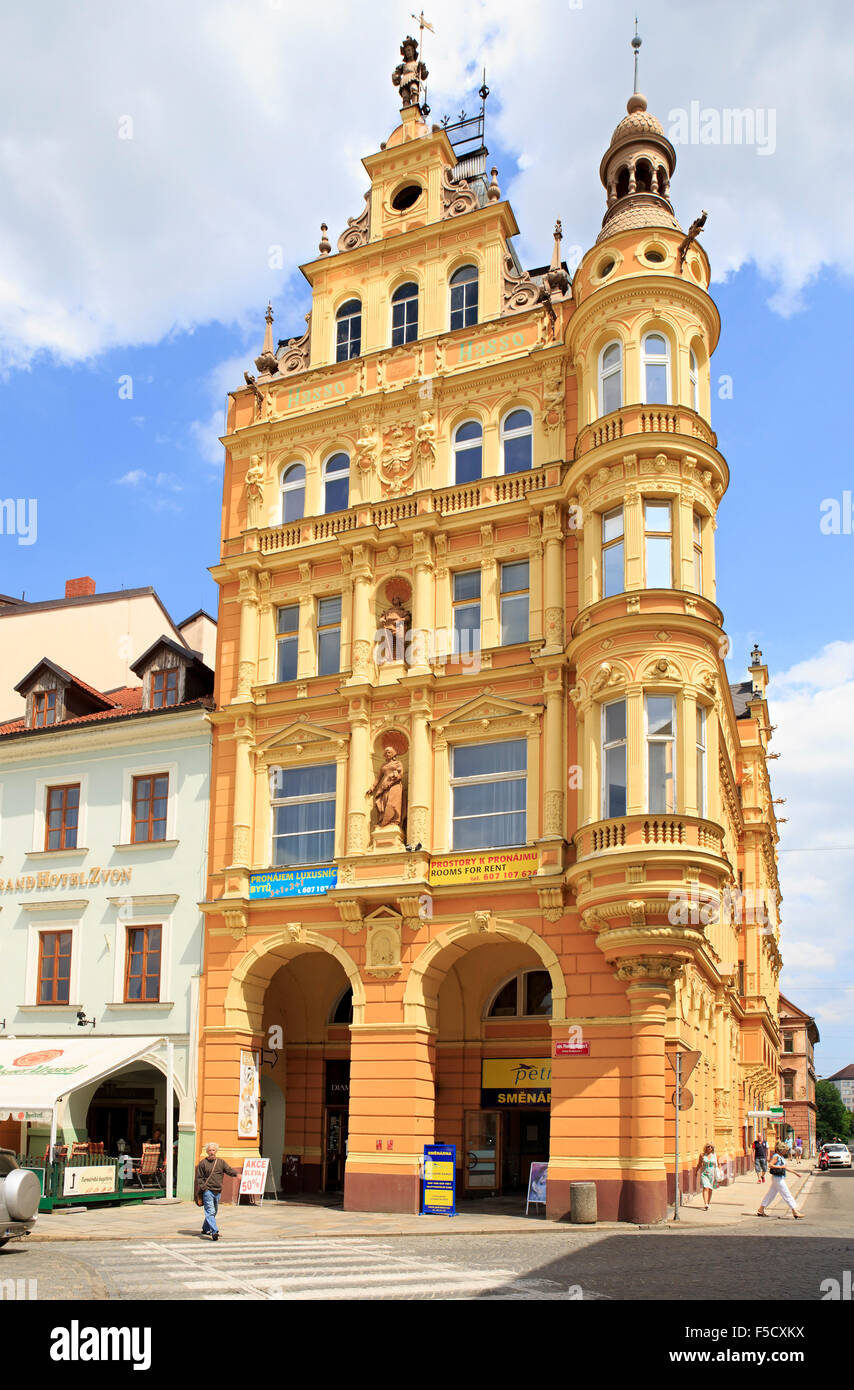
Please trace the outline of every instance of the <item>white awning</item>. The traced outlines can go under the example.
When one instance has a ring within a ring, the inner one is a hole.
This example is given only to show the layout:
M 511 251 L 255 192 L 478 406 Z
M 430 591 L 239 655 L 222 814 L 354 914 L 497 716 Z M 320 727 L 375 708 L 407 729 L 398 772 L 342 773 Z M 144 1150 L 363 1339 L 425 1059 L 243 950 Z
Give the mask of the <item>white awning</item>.
M 30 1119 L 39 1111 L 49 1117 L 57 1101 L 70 1092 L 107 1076 L 157 1047 L 165 1040 L 161 1037 L 89 1038 L 0 1038 L 0 1119 Z

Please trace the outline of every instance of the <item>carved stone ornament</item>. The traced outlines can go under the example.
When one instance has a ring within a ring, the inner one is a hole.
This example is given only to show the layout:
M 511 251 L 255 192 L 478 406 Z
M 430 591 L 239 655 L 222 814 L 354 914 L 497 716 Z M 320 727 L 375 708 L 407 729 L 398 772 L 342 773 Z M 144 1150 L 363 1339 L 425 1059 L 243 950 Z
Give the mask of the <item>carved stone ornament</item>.
M 377 923 L 367 922 L 366 963 L 367 973 L 378 978 L 391 977 L 399 973 L 401 962 L 401 925 L 390 920 L 382 920 Z
M 305 317 L 307 327 L 303 337 L 280 341 L 279 347 L 284 347 L 285 351 L 279 361 L 279 374 L 284 376 L 304 371 L 308 368 L 310 357 L 311 311 Z
M 362 426 L 356 442 L 356 448 L 354 459 L 357 466 L 362 472 L 370 472 L 376 467 L 377 457 L 380 442 L 375 430 L 373 421 L 365 421 Z
M 250 465 L 245 475 L 244 483 L 247 500 L 247 528 L 252 529 L 263 525 L 264 491 L 265 469 L 260 455 L 252 455 L 250 459 Z
M 347 227 L 340 235 L 337 242 L 337 248 L 339 252 L 347 252 L 367 244 L 370 236 L 370 213 L 371 189 L 365 195 L 365 207 L 359 217 L 347 219 Z
M 231 934 L 235 941 L 239 941 L 247 935 L 248 925 L 248 920 L 246 911 L 240 907 L 235 909 L 225 909 L 223 913 L 226 928 Z
M 504 256 L 503 267 L 503 314 L 510 314 L 529 309 L 538 302 L 539 288 L 526 271 L 518 272 L 512 256 L 508 253 Z
M 379 473 L 385 495 L 396 496 L 412 493 L 414 485 L 414 474 L 416 465 L 414 425 L 402 425 L 398 423 L 384 433 Z
M 633 957 L 617 961 L 616 978 L 623 981 L 635 981 L 656 980 L 671 984 L 680 977 L 684 969 L 685 963 L 681 958 L 652 955 Z
M 449 166 L 444 166 L 442 176 L 443 220 L 463 214 L 478 208 L 478 201 L 477 196 L 470 186 L 467 180 L 461 179 L 456 182 L 451 178 L 451 170 Z
M 417 461 L 426 469 L 426 474 L 428 481 L 432 465 L 436 456 L 436 425 L 432 413 L 428 410 L 422 410 L 420 423 L 415 428 L 415 440 Z
M 620 673 L 613 668 L 610 662 L 603 661 L 600 665 L 590 684 L 591 693 L 596 693 L 608 687 L 616 685 L 620 679 Z
M 541 910 L 548 921 L 555 922 L 560 919 L 564 911 L 562 888 L 538 889 L 538 897 Z
M 304 941 L 305 937 L 304 929 L 301 924 L 292 922 L 285 924 L 285 930 L 291 943 L 298 944 Z

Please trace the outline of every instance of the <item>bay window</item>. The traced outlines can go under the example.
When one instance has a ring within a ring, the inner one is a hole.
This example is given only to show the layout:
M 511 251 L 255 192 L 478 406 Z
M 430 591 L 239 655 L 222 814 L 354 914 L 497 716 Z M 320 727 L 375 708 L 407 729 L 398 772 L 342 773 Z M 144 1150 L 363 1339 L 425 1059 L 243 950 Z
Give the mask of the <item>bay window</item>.
M 675 702 L 673 697 L 668 695 L 647 695 L 645 701 L 647 756 L 647 778 L 648 784 L 647 811 L 659 813 L 671 813 L 675 811 Z
M 620 700 L 605 704 L 602 709 L 603 783 L 602 798 L 602 819 L 625 815 L 627 807 L 627 721 L 626 700 Z

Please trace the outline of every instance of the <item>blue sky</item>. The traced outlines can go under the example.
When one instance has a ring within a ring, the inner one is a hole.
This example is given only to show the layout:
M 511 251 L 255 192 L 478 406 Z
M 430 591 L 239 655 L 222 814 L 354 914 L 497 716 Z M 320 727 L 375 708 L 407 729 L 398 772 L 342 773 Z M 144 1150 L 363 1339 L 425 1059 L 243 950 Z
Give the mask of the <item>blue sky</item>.
M 359 157 L 376 149 L 398 119 L 389 77 L 409 9 L 384 2 L 365 11 L 334 0 L 315 16 L 281 0 L 190 0 L 176 12 L 160 0 L 124 12 L 83 0 L 73 13 L 51 2 L 52 46 L 23 12 L 10 15 L 0 80 L 0 404 L 5 430 L 0 495 L 38 499 L 38 539 L 28 547 L 0 535 L 0 591 L 39 599 L 58 596 L 69 577 L 90 573 L 101 590 L 153 584 L 176 619 L 217 602 L 207 568 L 218 560 L 224 398 L 260 349 L 266 299 L 274 299 L 276 337 L 300 333 L 308 299 L 297 265 L 314 257 L 322 219 L 333 237 L 361 208 L 366 179 Z M 712 376 L 732 378 L 732 399 L 713 398 L 713 423 L 733 476 L 716 532 L 718 593 L 733 647 L 731 679 L 743 678 L 751 644 L 758 640 L 772 671 L 775 794 L 788 797 L 781 834 L 787 992 L 819 1017 L 825 1072 L 854 1060 L 854 954 L 846 919 L 854 891 L 854 753 L 849 729 L 854 683 L 851 583 L 854 536 L 821 533 L 820 503 L 854 488 L 848 425 L 848 341 L 854 306 L 851 187 L 846 179 L 854 21 L 844 0 L 829 0 L 816 15 L 790 0 L 720 1 L 713 25 L 686 10 L 676 35 L 664 0 L 649 0 L 642 17 L 641 84 L 666 130 L 673 110 L 736 104 L 775 112 L 775 150 L 680 144 L 672 195 L 684 225 L 709 208 L 704 240 L 718 278 L 712 288 L 724 322 Z M 433 119 L 473 104 L 483 62 L 491 85 L 488 143 L 520 225 L 519 252 L 528 266 L 548 260 L 554 217 L 562 216 L 566 248 L 594 241 L 604 206 L 597 166 L 631 88 L 632 4 L 437 0 L 427 54 Z M 171 34 L 168 51 L 158 42 L 157 12 Z M 270 269 L 270 248 L 281 247 L 282 269 Z

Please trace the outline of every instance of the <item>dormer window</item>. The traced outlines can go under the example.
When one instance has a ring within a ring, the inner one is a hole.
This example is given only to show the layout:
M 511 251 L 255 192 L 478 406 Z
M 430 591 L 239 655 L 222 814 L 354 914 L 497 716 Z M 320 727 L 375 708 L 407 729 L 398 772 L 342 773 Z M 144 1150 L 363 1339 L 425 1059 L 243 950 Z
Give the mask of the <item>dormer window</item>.
M 33 699 L 33 709 L 32 728 L 38 728 L 46 727 L 56 723 L 57 717 L 57 690 L 35 692 Z
M 178 704 L 178 686 L 179 672 L 177 668 L 162 670 L 156 670 L 151 673 L 151 708 L 160 708 Z

